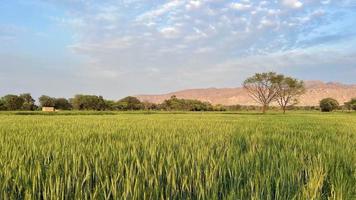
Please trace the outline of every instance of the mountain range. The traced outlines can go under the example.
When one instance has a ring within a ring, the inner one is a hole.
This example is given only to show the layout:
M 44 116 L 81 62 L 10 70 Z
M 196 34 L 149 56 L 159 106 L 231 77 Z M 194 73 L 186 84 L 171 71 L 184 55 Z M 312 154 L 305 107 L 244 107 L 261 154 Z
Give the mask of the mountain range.
M 218 104 L 227 105 L 234 105 L 238 104 L 243 105 L 258 105 L 254 100 L 250 98 L 246 90 L 241 87 L 237 87 L 235 88 L 216 88 L 194 89 L 190 89 L 173 92 L 165 94 L 153 95 L 137 95 L 136 97 L 142 101 L 150 102 L 155 103 L 160 103 L 174 95 L 178 98 L 191 99 L 196 99 L 201 101 L 208 102 L 214 105 Z M 299 97 L 299 106 L 313 106 L 318 105 L 320 100 L 324 98 L 330 97 L 335 99 L 341 104 L 348 101 L 352 98 L 356 98 L 356 84 L 344 84 L 337 82 L 327 82 L 327 83 L 320 81 L 305 81 L 306 91 L 303 95 Z

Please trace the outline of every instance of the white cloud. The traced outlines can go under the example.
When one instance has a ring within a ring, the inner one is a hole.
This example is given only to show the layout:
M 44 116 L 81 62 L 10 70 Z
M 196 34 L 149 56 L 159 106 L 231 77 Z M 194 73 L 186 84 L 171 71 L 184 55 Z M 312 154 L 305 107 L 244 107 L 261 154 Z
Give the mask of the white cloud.
M 242 11 L 248 10 L 252 7 L 251 6 L 250 4 L 246 4 L 234 2 L 235 3 L 231 3 L 230 5 L 230 9 L 231 8 L 235 10 Z
M 148 20 L 152 20 L 163 15 L 172 11 L 178 7 L 183 5 L 184 3 L 184 1 L 178 0 L 171 0 L 173 1 L 169 1 L 169 2 L 162 5 L 157 8 L 146 12 L 136 18 L 137 21 Z
M 297 0 L 282 0 L 283 5 L 284 5 L 291 8 L 296 9 L 303 7 L 303 3 L 301 1 Z
M 203 3 L 202 2 L 201 0 L 191 0 L 187 3 L 186 8 L 188 10 L 196 9 L 200 7 L 201 7 Z
M 318 36 L 330 30 L 329 23 L 334 20 L 332 11 L 337 9 L 337 3 L 329 2 L 329 4 L 312 0 L 282 0 L 270 1 L 244 0 L 240 1 L 210 0 L 169 0 L 165 1 L 129 0 L 118 1 L 110 0 L 104 0 L 99 3 L 94 1 L 89 5 L 85 0 L 82 7 L 79 1 L 75 1 L 77 6 L 68 6 L 69 16 L 56 18 L 56 22 L 72 28 L 73 35 L 77 36 L 70 47 L 74 55 L 84 55 L 83 70 L 78 70 L 78 74 L 94 83 L 113 81 L 115 86 L 120 85 L 132 94 L 136 91 L 146 92 L 149 88 L 156 92 L 162 88 L 172 90 L 176 87 L 193 87 L 203 83 L 218 86 L 220 81 L 224 84 L 233 83 L 237 74 L 246 74 L 267 69 L 275 69 L 274 66 L 289 66 L 293 64 L 285 61 L 290 56 L 295 56 L 294 62 L 299 62 L 306 57 L 289 53 L 303 45 L 312 46 L 325 42 Z M 126 85 L 131 79 L 138 80 L 136 85 Z M 340 15 L 337 20 L 341 21 L 347 18 Z M 341 32 L 352 25 L 340 29 L 332 27 Z M 313 32 L 313 39 L 308 35 Z M 344 7 L 338 11 L 343 13 Z M 322 25 L 325 29 L 319 30 Z M 158 80 L 152 83 L 151 79 Z M 297 9 L 295 12 L 289 9 Z M 338 37 L 338 31 L 334 34 Z M 332 7 L 331 11 L 326 9 Z M 300 9 L 304 7 L 309 9 Z
M 273 21 L 269 19 L 265 18 L 264 18 L 262 19 L 261 19 L 260 23 L 258 27 L 258 28 L 263 29 L 261 28 L 275 27 L 276 25 L 277 24 Z
M 166 38 L 176 38 L 179 34 L 179 30 L 175 27 L 165 27 L 159 30 L 162 35 Z

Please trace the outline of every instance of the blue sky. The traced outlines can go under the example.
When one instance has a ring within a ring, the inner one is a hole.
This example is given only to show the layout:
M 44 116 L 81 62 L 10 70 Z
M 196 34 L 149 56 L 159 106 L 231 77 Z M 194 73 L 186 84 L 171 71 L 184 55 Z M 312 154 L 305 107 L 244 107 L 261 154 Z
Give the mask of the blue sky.
M 189 88 L 224 87 L 239 87 L 244 79 L 256 72 L 275 71 L 306 80 L 336 81 L 346 83 L 356 83 L 356 0 L 281 0 L 269 1 L 237 0 L 233 1 L 221 0 L 86 0 L 2 0 L 0 7 L 0 94 L 31 92 L 34 96 L 45 95 L 69 97 L 78 93 L 95 94 L 114 99 L 129 95 L 148 93 L 162 93 Z

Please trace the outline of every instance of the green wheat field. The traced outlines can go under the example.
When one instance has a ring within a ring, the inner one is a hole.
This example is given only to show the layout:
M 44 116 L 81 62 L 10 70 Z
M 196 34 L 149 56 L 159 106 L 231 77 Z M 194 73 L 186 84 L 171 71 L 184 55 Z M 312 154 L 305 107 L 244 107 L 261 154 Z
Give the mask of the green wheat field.
M 44 114 L 34 113 L 0 113 L 0 199 L 231 199 L 235 200 L 256 199 L 344 199 L 349 200 L 356 199 L 356 113 L 344 113 L 290 112 L 285 115 L 278 113 L 271 113 L 264 115 L 253 113 L 110 113 L 98 114 L 94 112 L 84 113 Z

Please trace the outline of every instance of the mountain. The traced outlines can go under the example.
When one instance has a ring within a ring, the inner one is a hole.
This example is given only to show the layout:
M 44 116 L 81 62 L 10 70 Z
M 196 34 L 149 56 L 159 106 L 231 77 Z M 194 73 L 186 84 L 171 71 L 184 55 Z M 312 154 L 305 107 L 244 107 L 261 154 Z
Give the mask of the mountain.
M 243 88 L 239 87 L 237 88 L 217 88 L 195 89 L 189 89 L 170 93 L 166 94 L 156 95 L 136 95 L 140 100 L 155 103 L 160 103 L 174 95 L 178 98 L 191 99 L 195 99 L 211 103 L 215 105 L 217 104 L 228 105 L 233 105 L 237 104 L 244 105 L 257 105 L 248 95 L 246 91 Z M 299 106 L 311 106 L 318 105 L 320 100 L 324 98 L 331 97 L 339 101 L 340 105 L 347 101 L 351 99 L 356 97 L 356 84 L 348 85 L 336 82 L 330 82 L 326 83 L 321 81 L 305 81 L 306 89 L 306 93 L 299 98 Z

